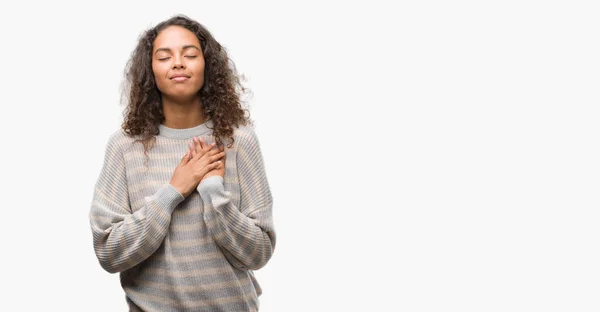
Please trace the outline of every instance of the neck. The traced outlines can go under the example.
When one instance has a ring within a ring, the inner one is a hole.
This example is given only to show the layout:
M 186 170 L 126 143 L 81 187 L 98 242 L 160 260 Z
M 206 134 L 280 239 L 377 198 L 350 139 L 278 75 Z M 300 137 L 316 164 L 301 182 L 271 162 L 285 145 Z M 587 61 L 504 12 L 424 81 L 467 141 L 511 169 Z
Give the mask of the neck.
M 192 98 L 194 99 L 183 101 L 170 99 L 163 96 L 162 103 L 163 112 L 165 120 L 162 124 L 169 128 L 180 129 L 191 128 L 202 124 L 207 120 L 199 96 Z

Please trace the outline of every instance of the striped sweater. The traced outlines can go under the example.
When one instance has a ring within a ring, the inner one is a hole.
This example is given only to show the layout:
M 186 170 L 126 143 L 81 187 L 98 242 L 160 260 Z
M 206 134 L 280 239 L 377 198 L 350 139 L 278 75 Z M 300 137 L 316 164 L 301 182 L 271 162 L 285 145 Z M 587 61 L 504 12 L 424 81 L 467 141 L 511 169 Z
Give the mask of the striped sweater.
M 120 279 L 130 311 L 258 311 L 261 289 L 252 271 L 263 267 L 272 256 L 276 241 L 272 218 L 272 198 L 265 172 L 258 140 L 253 129 L 245 125 L 234 130 L 234 145 L 226 150 L 225 177 L 215 176 L 207 178 L 186 198 L 169 183 L 175 169 L 188 149 L 188 144 L 194 136 L 201 137 L 208 143 L 215 141 L 211 131 L 212 122 L 208 121 L 202 125 L 185 129 L 175 129 L 160 125 L 154 146 L 144 155 L 143 145 L 119 130 L 111 135 L 106 146 L 104 162 L 95 186 L 89 217 L 95 253 L 102 267 L 108 272 L 120 274 Z

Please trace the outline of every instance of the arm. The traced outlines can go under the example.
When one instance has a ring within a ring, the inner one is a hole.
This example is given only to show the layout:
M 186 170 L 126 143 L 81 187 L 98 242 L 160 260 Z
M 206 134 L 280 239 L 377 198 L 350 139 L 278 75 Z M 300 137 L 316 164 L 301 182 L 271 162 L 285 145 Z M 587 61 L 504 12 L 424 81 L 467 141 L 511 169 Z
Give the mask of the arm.
M 134 213 L 131 212 L 129 201 L 126 171 L 119 135 L 112 135 L 107 144 L 104 163 L 95 187 L 89 217 L 92 233 L 95 253 L 102 267 L 110 273 L 122 272 L 140 263 L 156 251 L 161 244 L 168 230 L 173 209 L 185 199 L 170 183 L 163 186 L 152 196 L 147 197 L 145 205 Z
M 271 257 L 275 247 L 276 238 L 272 218 L 272 198 L 265 172 L 258 140 L 254 132 L 248 129 L 235 139 L 238 145 L 236 158 L 241 197 L 240 203 L 241 207 L 235 207 L 229 198 L 229 194 L 224 189 L 222 176 L 212 176 L 204 180 L 199 184 L 198 189 L 205 206 L 204 218 L 211 234 L 230 262 L 235 268 L 257 270 L 264 266 Z

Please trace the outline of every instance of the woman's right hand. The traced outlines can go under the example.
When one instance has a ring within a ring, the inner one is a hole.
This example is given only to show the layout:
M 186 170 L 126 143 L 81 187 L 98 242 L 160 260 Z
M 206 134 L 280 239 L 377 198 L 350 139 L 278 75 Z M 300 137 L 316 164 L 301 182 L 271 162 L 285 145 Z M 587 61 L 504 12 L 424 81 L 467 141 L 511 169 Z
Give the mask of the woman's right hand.
M 206 173 L 222 165 L 220 160 L 226 155 L 223 147 L 215 148 L 215 144 L 206 144 L 194 136 L 194 143 L 190 143 L 190 150 L 184 156 L 179 164 L 175 169 L 172 177 L 170 183 L 173 187 L 185 197 L 187 197 L 198 185 Z

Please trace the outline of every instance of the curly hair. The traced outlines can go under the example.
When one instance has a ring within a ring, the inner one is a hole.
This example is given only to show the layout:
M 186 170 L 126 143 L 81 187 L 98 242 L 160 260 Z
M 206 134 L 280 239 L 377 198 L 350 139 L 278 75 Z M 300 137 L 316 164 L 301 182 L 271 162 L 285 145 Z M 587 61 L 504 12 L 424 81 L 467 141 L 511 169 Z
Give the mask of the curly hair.
M 252 123 L 249 117 L 249 112 L 240 96 L 250 91 L 241 84 L 243 76 L 238 76 L 235 64 L 228 56 L 225 48 L 215 40 L 211 33 L 201 24 L 183 15 L 176 15 L 143 32 L 126 66 L 123 88 L 123 96 L 126 100 L 126 106 L 122 128 L 129 136 L 137 136 L 144 146 L 144 152 L 148 151 L 155 140 L 155 135 L 159 135 L 159 124 L 165 120 L 162 107 L 161 93 L 156 84 L 152 66 L 152 54 L 154 41 L 162 30 L 173 25 L 184 27 L 196 35 L 200 43 L 205 62 L 204 83 L 199 93 L 205 116 L 212 121 L 212 129 L 217 145 L 223 145 L 223 138 L 229 139 L 229 148 L 234 143 L 233 132 L 235 127 Z

